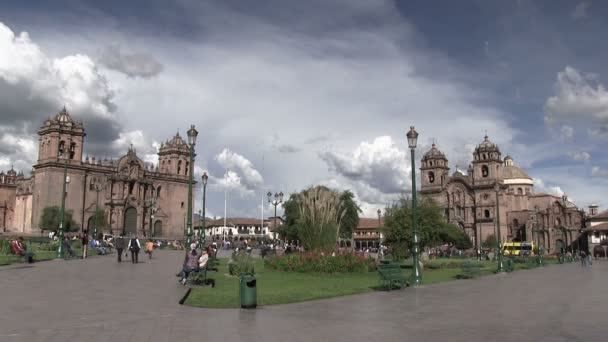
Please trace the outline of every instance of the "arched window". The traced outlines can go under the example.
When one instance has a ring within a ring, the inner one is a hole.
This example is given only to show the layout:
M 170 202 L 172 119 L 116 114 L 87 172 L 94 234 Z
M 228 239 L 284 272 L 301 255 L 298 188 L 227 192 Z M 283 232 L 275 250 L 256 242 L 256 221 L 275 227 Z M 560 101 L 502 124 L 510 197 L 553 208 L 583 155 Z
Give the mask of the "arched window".
M 178 161 L 177 172 L 177 174 L 180 174 L 181 173 L 181 169 L 182 161 L 180 161 L 182 160 Z
M 158 186 L 157 190 L 156 191 L 156 195 L 157 199 L 160 198 L 161 194 L 161 186 Z
M 60 158 L 62 158 L 64 157 L 65 149 L 65 141 L 60 141 L 58 149 L 58 154 Z
M 561 220 L 560 218 L 556 218 L 555 220 L 555 224 L 554 227 L 557 228 L 561 226 Z
M 428 173 L 428 179 L 429 183 L 434 183 L 435 179 L 434 171 L 433 173 L 432 171 Z
M 135 182 L 133 181 L 132 180 L 129 184 L 129 195 L 132 195 L 133 193 Z
M 188 175 L 189 169 L 189 162 L 186 162 L 185 175 Z
M 490 210 L 486 209 L 484 212 L 484 217 L 486 218 L 490 218 Z
M 522 188 L 518 188 L 517 190 L 517 194 L 519 195 L 523 195 L 523 191 Z
M 75 143 L 71 143 L 70 146 L 69 155 L 69 159 L 74 159 L 75 155 L 76 144 Z
M 483 165 L 481 169 L 482 173 L 482 177 L 488 177 L 489 175 L 489 170 L 487 165 Z

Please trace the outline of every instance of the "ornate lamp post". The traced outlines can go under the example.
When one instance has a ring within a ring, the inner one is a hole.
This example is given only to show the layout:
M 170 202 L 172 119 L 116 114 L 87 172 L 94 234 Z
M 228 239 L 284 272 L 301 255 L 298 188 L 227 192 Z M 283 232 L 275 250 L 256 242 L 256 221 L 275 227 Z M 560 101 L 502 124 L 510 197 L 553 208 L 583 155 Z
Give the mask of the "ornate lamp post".
M 419 244 L 417 230 L 417 208 L 416 189 L 415 154 L 415 149 L 417 145 L 417 139 L 419 134 L 415 131 L 414 126 L 411 126 L 410 129 L 406 135 L 411 154 L 411 163 L 412 185 L 412 213 L 413 247 L 413 263 L 414 263 L 412 279 L 412 286 L 422 285 L 422 275 L 419 262 Z
M 272 204 L 274 207 L 274 217 L 273 219 L 275 224 L 274 225 L 275 233 L 274 231 L 274 236 L 275 240 L 277 239 L 276 226 L 276 217 L 277 205 L 278 205 L 283 202 L 283 198 L 284 194 L 282 192 L 276 193 L 274 195 L 274 201 L 272 198 L 273 194 L 270 192 L 267 193 L 268 202 Z
M 203 249 L 205 241 L 206 217 L 206 202 L 205 204 L 206 198 L 206 187 L 208 180 L 208 176 L 206 172 L 202 174 L 203 193 L 203 197 L 202 218 L 202 230 L 199 239 L 199 248 Z
M 499 194 L 500 186 L 497 182 L 494 187 L 496 195 L 496 218 L 497 234 L 498 256 L 498 264 L 497 271 L 500 273 L 504 272 L 503 255 L 502 241 L 501 232 L 500 220 L 499 199 Z
M 149 201 L 148 205 L 149 209 L 149 235 L 150 239 L 154 235 L 153 224 L 156 203 L 153 197 Z
M 537 262 L 538 266 L 543 266 L 543 262 L 542 255 L 543 251 L 541 247 L 541 234 L 542 232 L 539 225 L 539 210 L 538 206 L 535 206 L 535 228 L 537 239 Z
M 566 194 L 562 195 L 563 213 L 564 211 L 563 223 L 561 227 L 559 227 L 562 232 L 564 240 L 563 245 L 563 247 L 561 251 L 562 259 L 564 262 L 566 261 L 565 256 L 568 244 L 567 233 L 566 234 L 567 228 L 566 229 L 567 206 L 568 198 Z
M 59 237 L 59 244 L 57 252 L 57 258 L 63 258 L 65 252 L 63 248 L 64 233 L 65 219 L 65 199 L 67 190 L 67 186 L 70 181 L 69 176 L 67 176 L 67 168 L 69 156 L 69 153 L 66 149 L 66 145 L 60 152 L 64 159 L 64 164 L 63 183 L 61 204 L 60 213 L 60 222 L 58 231 Z M 68 146 L 71 146 L 71 140 L 70 138 Z
M 185 246 L 189 246 L 192 241 L 192 216 L 193 212 L 192 205 L 192 195 L 193 173 L 194 148 L 198 132 L 192 124 L 187 133 L 188 138 L 188 142 L 190 149 L 189 175 L 188 190 L 188 207 L 186 228 L 185 237 Z
M 99 225 L 99 216 L 98 218 L 99 210 L 99 193 L 104 190 L 105 186 L 98 180 L 100 179 L 96 179 L 95 182 L 94 187 L 94 191 L 96 191 L 96 206 L 94 223 L 93 238 L 93 239 L 97 239 L 97 233 Z

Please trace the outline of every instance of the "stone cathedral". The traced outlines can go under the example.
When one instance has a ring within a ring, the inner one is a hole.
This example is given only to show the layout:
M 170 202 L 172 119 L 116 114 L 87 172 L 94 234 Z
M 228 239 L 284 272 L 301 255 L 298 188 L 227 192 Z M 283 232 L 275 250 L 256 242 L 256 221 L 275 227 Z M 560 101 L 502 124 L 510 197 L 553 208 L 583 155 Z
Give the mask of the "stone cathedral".
M 43 230 L 56 230 L 58 227 L 40 227 L 40 219 L 43 209 L 48 206 L 61 206 L 64 167 L 67 167 L 66 209 L 72 212 L 73 218 L 79 230 L 88 229 L 93 232 L 93 216 L 97 206 L 105 212 L 107 234 L 135 233 L 141 236 L 152 234 L 157 237 L 182 238 L 187 208 L 190 150 L 189 146 L 179 134 L 162 144 L 158 152 L 158 165 L 145 164 L 132 147 L 119 159 L 83 158 L 83 154 L 86 134 L 83 123 L 75 121 L 64 108 L 52 118 L 45 121 L 38 131 L 39 139 L 38 162 L 33 167 L 31 176 L 27 178 L 13 170 L 0 174 L 0 218 L 4 232 L 35 233 Z M 152 210 L 154 215 L 151 223 L 150 216 Z
M 472 159 L 466 174 L 458 170 L 450 174 L 447 157 L 433 144 L 430 150 L 424 154 L 421 163 L 421 194 L 432 198 L 443 206 L 447 220 L 460 227 L 471 239 L 477 248 L 490 234 L 496 234 L 497 222 L 500 222 L 502 241 L 539 241 L 544 250 L 550 253 L 558 252 L 562 247 L 578 249 L 579 240 L 584 223 L 585 212 L 577 207 L 565 197 L 551 195 L 544 193 L 535 193 L 533 179 L 522 170 L 516 166 L 512 157 L 508 155 L 503 158 L 500 149 L 485 136 L 484 140 L 475 148 Z M 495 187 L 498 184 L 498 207 Z

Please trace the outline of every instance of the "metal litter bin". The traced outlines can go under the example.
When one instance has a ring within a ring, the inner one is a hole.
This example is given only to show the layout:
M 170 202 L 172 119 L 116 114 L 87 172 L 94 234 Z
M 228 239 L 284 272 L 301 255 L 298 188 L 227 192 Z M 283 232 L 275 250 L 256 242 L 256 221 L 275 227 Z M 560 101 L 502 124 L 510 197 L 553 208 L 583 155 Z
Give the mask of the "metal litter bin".
M 249 275 L 242 275 L 240 278 L 240 298 L 241 308 L 249 309 L 253 309 L 257 307 L 257 281 L 255 276 Z

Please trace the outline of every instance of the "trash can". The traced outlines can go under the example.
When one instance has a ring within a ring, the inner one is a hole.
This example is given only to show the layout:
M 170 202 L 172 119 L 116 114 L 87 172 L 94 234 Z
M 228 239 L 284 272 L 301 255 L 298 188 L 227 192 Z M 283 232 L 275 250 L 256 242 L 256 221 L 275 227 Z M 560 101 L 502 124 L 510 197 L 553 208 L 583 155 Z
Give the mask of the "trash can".
M 253 309 L 257 307 L 257 287 L 256 280 L 255 276 L 249 275 L 241 275 L 240 280 L 240 298 L 241 308 L 249 309 Z

